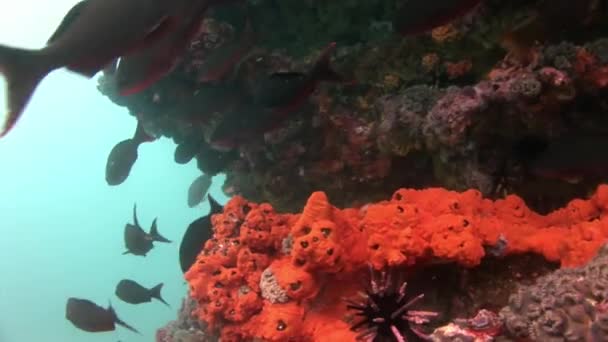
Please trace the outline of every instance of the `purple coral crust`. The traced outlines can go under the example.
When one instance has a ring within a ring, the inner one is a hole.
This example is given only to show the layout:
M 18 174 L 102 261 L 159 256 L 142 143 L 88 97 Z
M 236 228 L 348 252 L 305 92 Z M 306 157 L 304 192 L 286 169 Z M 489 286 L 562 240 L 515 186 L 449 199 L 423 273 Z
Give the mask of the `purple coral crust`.
M 510 297 L 508 306 L 502 309 L 500 314 L 505 323 L 506 333 L 511 337 L 536 341 L 608 341 L 608 284 L 608 245 L 603 247 L 595 258 L 587 266 L 571 269 L 561 269 L 549 275 L 539 278 L 534 285 L 524 287 Z

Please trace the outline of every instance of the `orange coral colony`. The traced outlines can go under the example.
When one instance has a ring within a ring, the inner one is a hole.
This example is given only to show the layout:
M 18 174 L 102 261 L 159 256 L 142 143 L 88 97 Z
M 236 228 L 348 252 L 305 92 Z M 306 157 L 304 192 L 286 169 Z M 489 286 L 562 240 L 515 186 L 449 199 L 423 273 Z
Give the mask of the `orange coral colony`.
M 237 341 L 257 338 L 269 341 L 354 341 L 356 334 L 349 329 L 353 316 L 348 314 L 342 298 L 351 296 L 361 289 L 356 277 L 370 264 L 376 269 L 392 266 L 409 266 L 431 261 L 455 262 L 467 267 L 475 267 L 489 251 L 502 255 L 529 252 L 540 254 L 550 261 L 559 261 L 564 267 L 582 265 L 593 257 L 608 235 L 608 185 L 601 185 L 589 200 L 574 199 L 565 207 L 544 216 L 530 210 L 520 197 L 512 195 L 497 201 L 482 198 L 478 191 L 472 190 L 459 193 L 436 188 L 423 190 L 400 189 L 388 200 L 358 208 L 340 209 L 333 207 L 323 192 L 313 192 L 301 214 L 277 214 L 270 205 L 250 203 L 238 196 L 231 199 L 224 208 L 224 212 L 213 216 L 214 235 L 185 276 L 191 287 L 191 296 L 202 304 L 196 314 L 212 328 L 220 329 L 222 341 Z

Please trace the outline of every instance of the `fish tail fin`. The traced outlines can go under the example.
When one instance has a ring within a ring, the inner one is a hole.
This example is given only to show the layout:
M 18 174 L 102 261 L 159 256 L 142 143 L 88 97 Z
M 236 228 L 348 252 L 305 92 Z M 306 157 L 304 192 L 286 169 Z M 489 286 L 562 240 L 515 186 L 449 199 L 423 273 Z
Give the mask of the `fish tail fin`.
M 108 308 L 108 310 L 111 314 L 114 319 L 114 322 L 119 325 L 120 325 L 129 330 L 133 332 L 141 335 L 141 333 L 136 329 L 120 319 L 116 313 L 110 302 Z
M 150 235 L 153 239 L 155 241 L 169 243 L 173 242 L 164 237 L 158 232 L 157 223 L 157 218 L 155 218 L 152 224 L 150 231 Z
M 213 214 L 221 213 L 223 210 L 223 206 L 216 200 L 210 195 L 212 194 L 207 194 L 208 199 L 210 207 L 210 213 Z
M 37 51 L 31 50 L 21 49 L 0 45 L 0 71 L 5 77 L 7 84 L 7 93 L 8 113 L 6 119 L 0 131 L 0 137 L 6 135 L 14 126 L 22 114 L 33 93 L 41 80 L 53 69 L 49 64 L 48 65 Z
M 314 78 L 315 79 L 323 81 L 341 82 L 345 79 L 332 68 L 330 61 L 331 55 L 335 49 L 336 43 L 332 41 L 325 49 L 320 56 L 315 65 L 312 71 Z
M 132 139 L 138 145 L 145 142 L 150 142 L 155 140 L 155 138 L 148 134 L 145 130 L 143 126 L 142 122 L 138 117 L 137 123 L 136 130 Z
M 129 330 L 137 334 L 141 334 L 138 330 L 128 324 L 120 319 L 121 318 L 116 317 L 115 322 L 116 324 L 120 325 Z
M 160 301 L 167 306 L 170 307 L 170 305 L 162 298 L 161 291 L 163 287 L 164 284 L 163 283 L 159 283 L 159 284 L 150 289 L 150 295 L 154 298 Z

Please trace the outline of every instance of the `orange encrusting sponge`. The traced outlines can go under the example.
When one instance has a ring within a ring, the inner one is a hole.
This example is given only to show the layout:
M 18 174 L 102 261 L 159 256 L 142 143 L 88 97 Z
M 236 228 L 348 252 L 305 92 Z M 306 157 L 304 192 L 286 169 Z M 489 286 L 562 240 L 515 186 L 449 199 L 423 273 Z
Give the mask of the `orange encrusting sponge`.
M 388 200 L 357 208 L 339 209 L 332 206 L 323 192 L 316 192 L 311 195 L 301 214 L 279 214 L 268 204 L 251 203 L 238 196 L 228 202 L 222 214 L 213 215 L 214 234 L 185 276 L 191 287 L 190 295 L 200 303 L 198 318 L 221 330 L 222 341 L 240 341 L 255 338 L 270 341 L 354 341 L 356 334 L 349 330 L 351 318 L 342 299 L 362 290 L 359 278 L 362 270 L 370 264 L 376 269 L 392 266 L 408 266 L 429 261 L 455 262 L 466 267 L 476 267 L 489 250 L 500 255 L 530 252 L 540 254 L 550 261 L 560 261 L 562 266 L 579 266 L 592 258 L 608 236 L 608 185 L 601 185 L 589 200 L 575 199 L 566 206 L 547 215 L 541 215 L 530 210 L 520 197 L 512 195 L 497 201 L 484 199 L 476 189 L 460 193 L 437 188 L 421 190 L 400 189 Z M 267 281 L 261 282 L 263 271 Z

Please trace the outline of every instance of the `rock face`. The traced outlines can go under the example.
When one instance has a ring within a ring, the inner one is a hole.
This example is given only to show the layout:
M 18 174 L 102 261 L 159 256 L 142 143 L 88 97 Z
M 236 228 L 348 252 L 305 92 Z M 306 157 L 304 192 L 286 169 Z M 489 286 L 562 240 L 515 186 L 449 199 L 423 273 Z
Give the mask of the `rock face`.
M 257 202 L 267 201 L 280 210 L 298 211 L 312 191 L 325 191 L 338 206 L 350 206 L 386 198 L 397 188 L 438 186 L 453 190 L 479 189 L 486 197 L 498 198 L 505 193 L 518 193 L 531 207 L 546 212 L 563 205 L 576 196 L 584 196 L 607 177 L 584 161 L 599 157 L 591 152 L 582 155 L 567 151 L 558 153 L 561 164 L 549 163 L 550 167 L 540 167 L 537 160 L 546 160 L 545 150 L 555 140 L 604 135 L 608 128 L 604 95 L 608 82 L 608 45 L 603 0 L 509 1 L 487 0 L 449 23 L 415 36 L 403 36 L 396 31 L 418 19 L 422 28 L 437 19 L 423 14 L 433 12 L 431 3 L 384 0 L 316 1 L 285 0 L 281 1 L 249 1 L 210 12 L 180 63 L 172 73 L 141 93 L 125 97 L 117 94 L 112 73 L 101 78 L 99 90 L 116 103 L 126 107 L 143 122 L 148 134 L 172 138 L 178 147 L 181 163 L 196 157 L 198 167 L 206 174 L 226 173 L 225 193 L 238 194 Z M 321 82 L 312 95 L 294 98 L 298 105 L 276 108 L 258 102 L 282 88 L 264 86 L 270 73 L 309 72 L 325 46 L 336 41 L 330 64 L 343 77 L 343 82 Z M 586 164 L 572 174 L 568 164 Z M 542 143 L 532 146 L 525 144 L 531 138 Z M 222 141 L 213 140 L 221 132 Z

